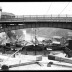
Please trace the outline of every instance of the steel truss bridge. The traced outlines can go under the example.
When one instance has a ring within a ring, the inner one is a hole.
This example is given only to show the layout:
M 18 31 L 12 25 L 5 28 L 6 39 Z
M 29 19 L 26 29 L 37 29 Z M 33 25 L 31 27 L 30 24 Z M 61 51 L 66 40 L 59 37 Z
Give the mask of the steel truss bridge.
M 60 16 L 52 17 L 53 16 L 49 17 L 51 16 L 37 15 L 28 15 L 24 16 L 18 16 L 14 18 L 11 18 L 7 19 L 9 18 L 5 19 L 0 19 L 0 32 L 12 30 L 22 29 L 27 28 L 33 28 L 46 27 L 60 28 L 67 29 L 71 29 L 72 31 L 72 17 L 58 17 Z

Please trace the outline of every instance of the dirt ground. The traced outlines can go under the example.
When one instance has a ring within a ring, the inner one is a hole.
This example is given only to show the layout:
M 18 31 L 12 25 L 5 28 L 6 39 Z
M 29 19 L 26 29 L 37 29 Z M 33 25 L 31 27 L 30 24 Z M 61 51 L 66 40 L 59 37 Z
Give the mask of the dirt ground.
M 22 66 L 15 67 L 8 69 L 11 70 L 72 70 L 72 68 L 70 68 L 59 66 L 52 65 L 51 67 L 47 67 L 48 62 L 52 61 L 50 60 L 48 60 L 48 54 L 50 54 L 46 51 L 44 55 L 44 51 L 38 51 L 40 52 L 37 51 L 35 56 L 35 52 L 31 51 L 29 52 L 28 50 L 27 52 L 24 50 L 22 51 L 17 54 L 16 54 L 15 58 L 12 59 L 5 62 L 7 63 L 4 64 L 10 64 L 8 65 L 13 64 L 17 64 L 21 63 L 32 62 L 32 60 L 36 60 L 36 56 L 42 56 L 42 60 L 38 62 L 42 63 L 43 66 L 41 66 L 37 64 L 33 64 Z M 65 56 L 62 52 L 54 51 L 55 52 L 51 52 L 51 54 L 55 55 L 55 54 L 59 56 L 64 57 Z M 3 55 L 6 56 L 10 55 L 9 56 L 14 53 L 11 51 L 7 51 L 5 55 L 4 53 Z M 65 62 L 64 64 L 66 64 Z M 54 61 L 53 60 L 53 62 L 54 62 Z M 59 63 L 59 62 L 58 61 L 58 63 Z M 63 63 L 62 62 L 62 64 L 63 64 Z M 69 63 L 69 65 L 70 65 L 70 64 Z M 2 54 L 1 54 L 1 55 L 2 55 Z

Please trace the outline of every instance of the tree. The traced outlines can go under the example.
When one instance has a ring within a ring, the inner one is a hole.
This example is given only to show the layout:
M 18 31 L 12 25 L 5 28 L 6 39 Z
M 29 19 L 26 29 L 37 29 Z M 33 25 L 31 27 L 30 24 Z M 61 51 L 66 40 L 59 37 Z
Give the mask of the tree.
M 16 40 L 16 35 L 11 31 L 10 31 L 6 32 L 7 39 L 8 37 L 11 43 L 13 41 Z

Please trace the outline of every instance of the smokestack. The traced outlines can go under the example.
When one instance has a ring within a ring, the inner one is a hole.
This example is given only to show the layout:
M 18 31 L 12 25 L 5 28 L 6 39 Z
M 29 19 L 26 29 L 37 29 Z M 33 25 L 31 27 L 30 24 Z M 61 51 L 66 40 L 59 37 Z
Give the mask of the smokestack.
M 1 18 L 2 8 L 0 6 L 0 20 Z

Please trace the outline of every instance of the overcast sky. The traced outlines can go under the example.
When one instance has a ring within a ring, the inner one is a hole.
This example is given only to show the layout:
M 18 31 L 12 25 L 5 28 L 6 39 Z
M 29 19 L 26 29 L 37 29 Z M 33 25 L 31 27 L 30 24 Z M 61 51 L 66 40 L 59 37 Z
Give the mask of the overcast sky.
M 71 14 L 72 15 L 72 2 L 70 2 L 70 3 L 69 2 L 0 2 L 0 7 L 2 7 L 2 10 L 3 12 L 10 12 L 10 13 L 14 13 L 15 15 L 50 15 L 50 14 L 60 14 L 60 13 L 64 9 L 64 11 L 61 14 L 69 14 L 70 15 Z M 69 3 L 69 4 L 68 4 Z M 68 5 L 68 6 L 67 5 Z M 66 6 L 67 6 L 67 7 Z M 66 8 L 65 7 L 66 7 Z M 64 8 L 65 8 L 65 9 Z

